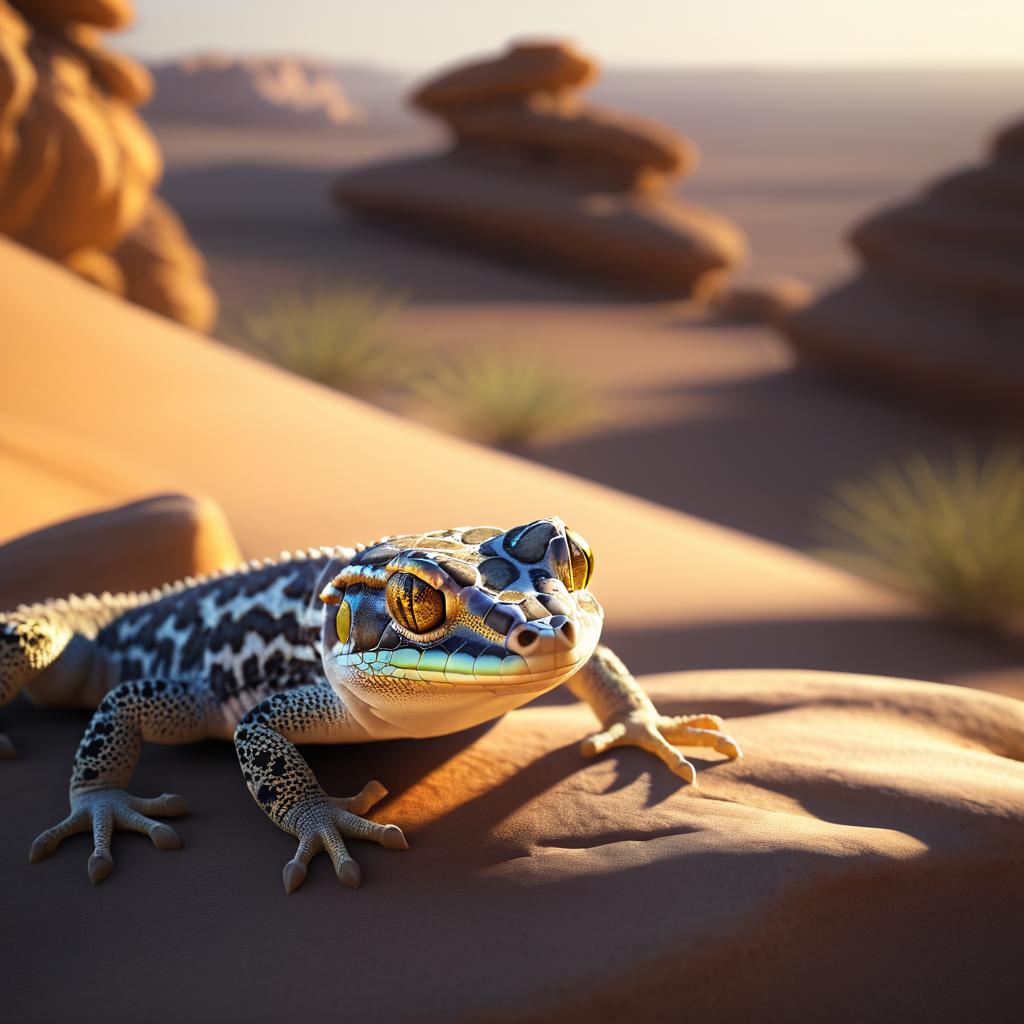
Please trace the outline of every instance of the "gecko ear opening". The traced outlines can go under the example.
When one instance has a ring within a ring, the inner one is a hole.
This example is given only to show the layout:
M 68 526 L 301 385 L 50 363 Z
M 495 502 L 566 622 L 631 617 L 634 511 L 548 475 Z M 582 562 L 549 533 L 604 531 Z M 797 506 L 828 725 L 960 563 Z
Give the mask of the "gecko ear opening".
M 340 575 L 332 580 L 320 593 L 319 598 L 323 603 L 334 605 L 340 604 L 344 598 L 346 588 Z

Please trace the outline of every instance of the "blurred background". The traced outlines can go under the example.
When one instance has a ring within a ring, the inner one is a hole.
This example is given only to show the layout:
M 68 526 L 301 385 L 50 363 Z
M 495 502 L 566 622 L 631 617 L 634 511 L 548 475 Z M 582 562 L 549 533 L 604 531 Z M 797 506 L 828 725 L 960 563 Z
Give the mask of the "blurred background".
M 659 2 L 361 4 L 306 0 L 289 2 L 13 1 L 0 5 L 6 76 L 0 89 L 0 231 L 99 286 L 274 366 L 403 417 L 430 451 L 435 428 L 744 534 L 871 583 L 929 626 L 866 658 L 864 635 L 852 629 L 844 656 L 807 655 L 836 668 L 872 668 L 1016 688 L 1024 597 L 1024 461 L 1018 447 L 1024 398 L 1024 62 L 1024 7 L 1013 0 L 936 3 L 923 0 L 686 4 Z M 10 484 L 6 537 L 89 505 L 65 489 L 35 501 L 30 483 Z M 796 639 L 783 652 L 756 643 L 748 657 L 803 662 Z M 11 384 L 5 412 L 25 416 L 31 400 Z M 86 495 L 118 498 L 134 489 L 91 484 Z M 29 481 L 39 455 L 10 455 Z M 187 489 L 196 485 L 185 471 L 157 476 Z M 193 367 L 197 389 L 209 378 L 200 352 Z M 719 664 L 732 644 L 695 657 Z M 228 488 L 214 495 L 237 518 Z M 721 570 L 739 588 L 743 571 Z M 114 359 L 109 380 L 129 371 Z

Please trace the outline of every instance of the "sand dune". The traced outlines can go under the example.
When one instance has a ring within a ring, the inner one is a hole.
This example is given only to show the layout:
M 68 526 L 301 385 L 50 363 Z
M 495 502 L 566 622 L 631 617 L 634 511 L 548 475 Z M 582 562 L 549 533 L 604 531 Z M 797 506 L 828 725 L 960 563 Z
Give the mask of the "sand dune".
M 606 607 L 609 628 L 641 670 L 696 664 L 685 660 L 693 648 L 713 664 L 767 664 L 886 671 L 929 676 L 1004 666 L 1007 654 L 925 622 L 908 606 L 888 593 L 797 554 L 569 476 L 452 439 L 267 367 L 100 293 L 14 245 L 0 242 L 0 295 L 10 339 L 0 354 L 0 409 L 25 423 L 76 436 L 76 443 L 143 470 L 137 481 L 123 477 L 102 483 L 108 502 L 137 497 L 141 489 L 179 489 L 213 497 L 221 504 L 247 556 L 321 543 L 349 543 L 391 533 L 469 522 L 509 525 L 555 512 L 586 536 L 598 554 L 600 596 Z M 59 486 L 37 492 L 37 523 L 79 511 L 94 503 Z M 763 624 L 752 651 L 734 639 L 737 623 Z M 814 622 L 815 626 L 801 631 L 772 633 L 769 623 Z M 884 643 L 865 644 L 852 623 L 888 637 Z M 24 505 L 17 526 L 1 523 L 6 537 L 24 525 Z M 72 457 L 66 476 L 79 480 Z M 683 627 L 700 635 L 680 638 Z
M 366 885 L 355 894 L 318 862 L 302 892 L 286 899 L 278 877 L 291 841 L 267 823 L 244 791 L 229 744 L 149 749 L 133 786 L 141 793 L 175 788 L 191 798 L 195 816 L 182 823 L 185 850 L 161 855 L 142 840 L 116 840 L 117 874 L 96 891 L 85 882 L 86 842 L 72 841 L 43 866 L 24 863 L 29 837 L 64 813 L 67 760 L 84 724 L 81 712 L 37 712 L 22 703 L 2 712 L 23 757 L 2 767 L 0 862 L 9 945 L 4 1009 L 19 1021 L 66 1015 L 70 992 L 79 1006 L 147 1005 L 153 1019 L 343 1014 L 394 1018 L 539 1019 L 621 1020 L 640 1003 L 653 1018 L 694 1012 L 724 1018 L 790 1019 L 828 1009 L 832 1020 L 864 1020 L 883 989 L 894 1014 L 938 1021 L 1005 1016 L 1014 1005 L 1017 911 L 1024 892 L 1019 852 L 1024 835 L 1024 716 L 1017 701 L 953 687 L 792 671 L 663 675 L 644 683 L 667 714 L 703 709 L 725 714 L 748 756 L 733 765 L 700 760 L 701 788 L 687 788 L 635 750 L 582 765 L 573 744 L 593 723 L 587 709 L 550 700 L 491 726 L 432 741 L 312 751 L 311 760 L 327 790 L 343 794 L 377 775 L 395 794 L 380 814 L 409 830 L 411 853 L 359 848 Z M 556 510 L 590 540 L 597 554 L 596 591 L 607 607 L 609 636 L 633 664 L 743 663 L 771 651 L 776 664 L 911 662 L 940 669 L 997 667 L 1001 659 L 988 648 L 927 623 L 890 595 L 784 549 L 576 478 L 446 437 L 271 369 L 94 289 L 12 243 L 0 242 L 0 408 L 3 414 L 0 534 L 125 497 L 141 488 L 182 488 L 220 501 L 248 554 L 466 521 L 509 523 Z

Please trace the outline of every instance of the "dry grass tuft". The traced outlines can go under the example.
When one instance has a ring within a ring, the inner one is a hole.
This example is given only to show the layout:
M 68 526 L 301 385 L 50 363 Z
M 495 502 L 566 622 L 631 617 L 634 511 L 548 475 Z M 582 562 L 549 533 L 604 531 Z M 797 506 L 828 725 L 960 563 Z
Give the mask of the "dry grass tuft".
M 1009 632 L 1024 627 L 1024 454 L 1016 447 L 1002 447 L 983 459 L 966 447 L 944 464 L 919 456 L 881 470 L 863 481 L 841 484 L 822 511 L 830 546 L 819 553 L 833 563 L 912 595 L 935 613 L 975 626 Z
M 597 421 L 599 409 L 596 391 L 588 382 L 554 371 L 547 362 L 521 353 L 508 354 L 494 350 L 478 350 L 447 360 L 436 369 L 416 382 L 415 393 L 430 415 L 449 429 L 479 443 L 509 450 L 522 450 L 541 442 L 580 430 Z
M 272 296 L 263 306 L 241 311 L 234 316 L 226 334 L 234 344 L 289 371 L 353 395 L 365 397 L 403 388 L 413 370 L 408 347 L 395 339 L 394 322 L 406 303 L 403 296 L 369 285 L 321 286 L 308 293 L 293 291 Z

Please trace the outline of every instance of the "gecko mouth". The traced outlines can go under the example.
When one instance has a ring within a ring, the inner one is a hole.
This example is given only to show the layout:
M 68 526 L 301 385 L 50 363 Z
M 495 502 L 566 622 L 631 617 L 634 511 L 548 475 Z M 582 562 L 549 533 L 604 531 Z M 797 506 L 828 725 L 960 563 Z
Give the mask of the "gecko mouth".
M 589 652 L 575 647 L 532 656 L 528 659 L 518 654 L 492 655 L 449 654 L 443 651 L 406 648 L 342 655 L 337 658 L 338 665 L 368 676 L 399 679 L 431 685 L 448 685 L 464 691 L 478 690 L 510 692 L 524 692 L 549 689 L 574 673 Z

